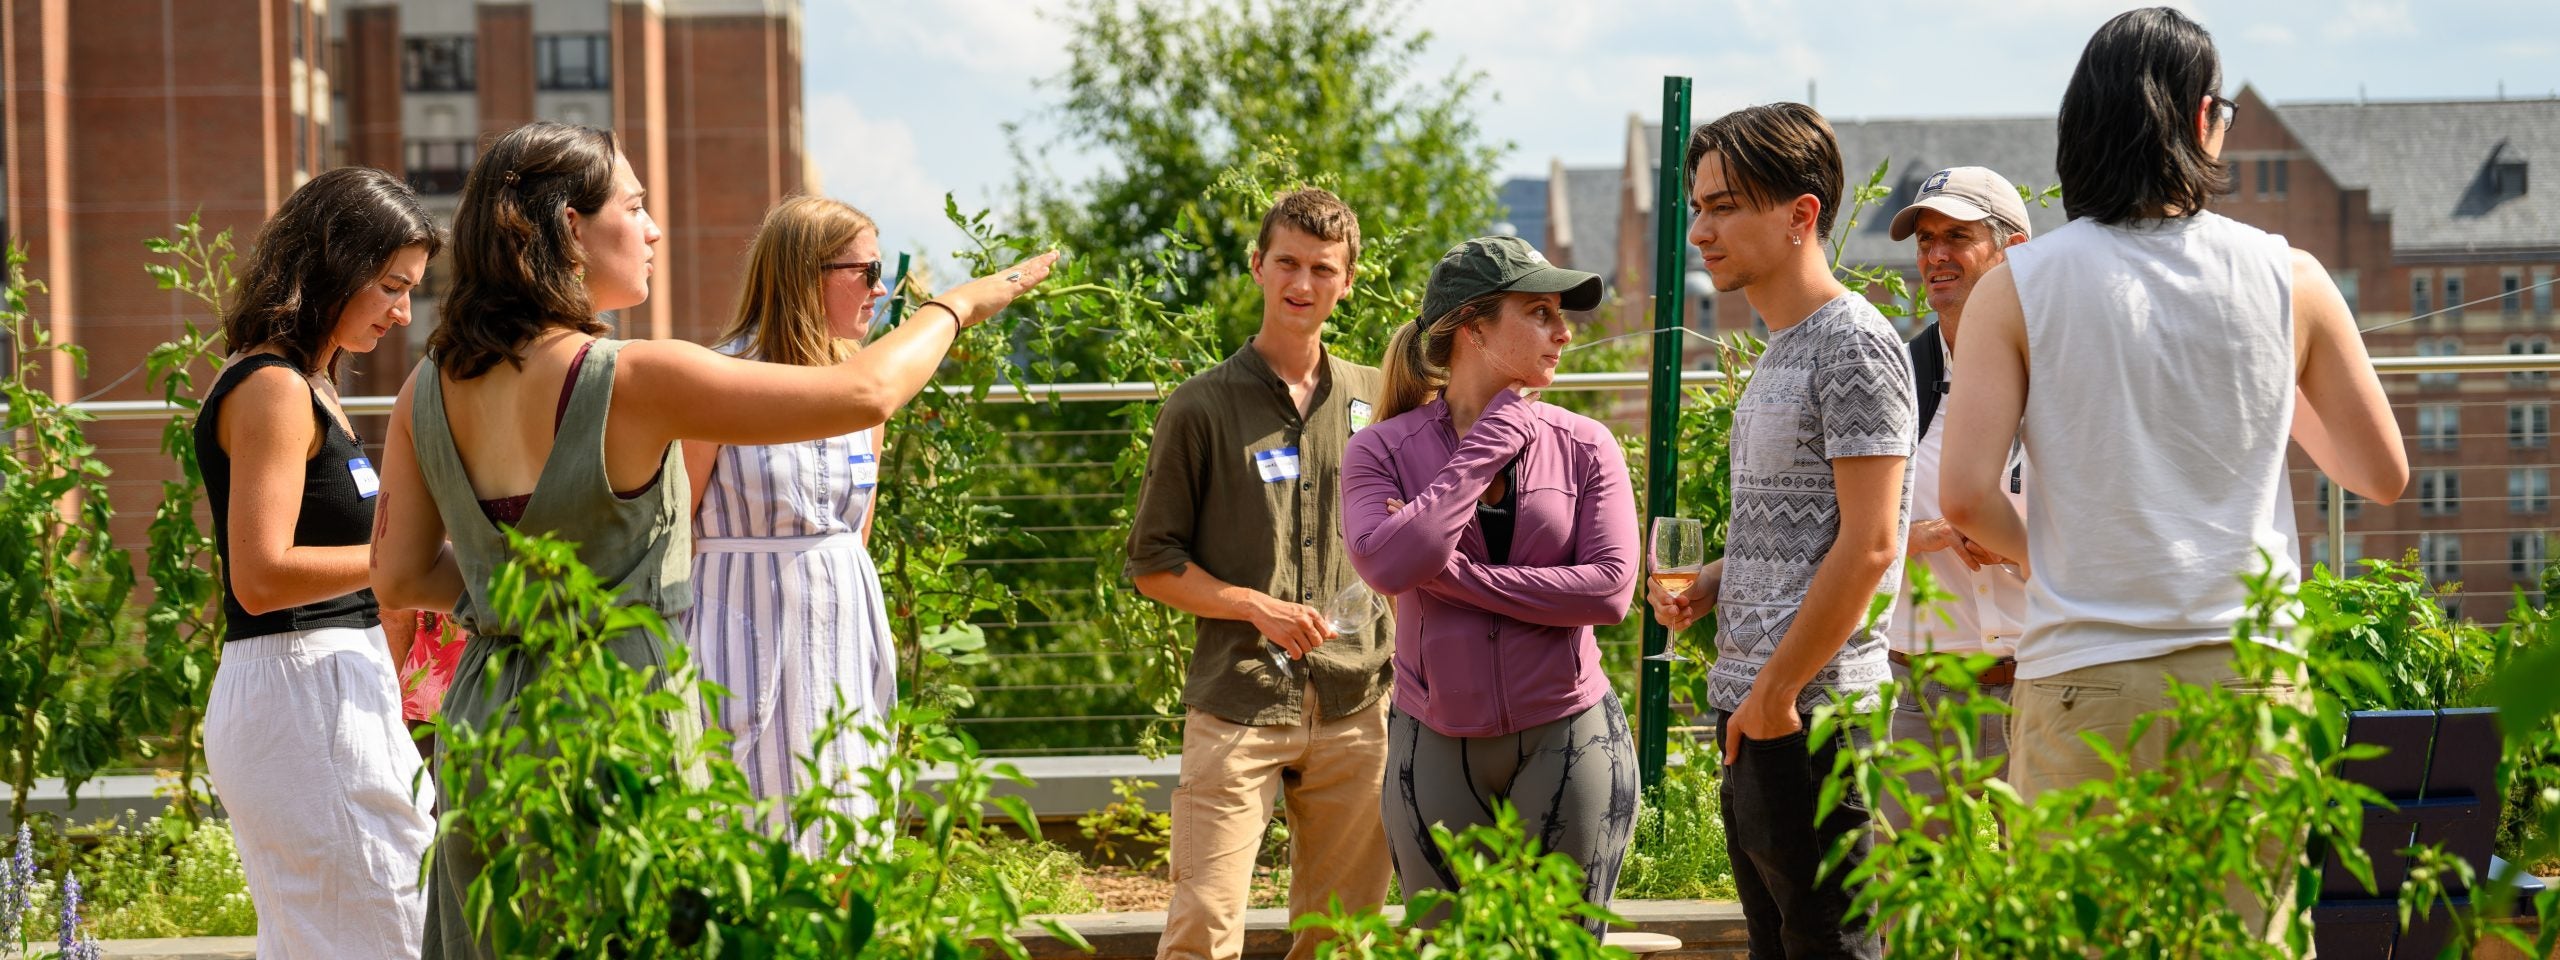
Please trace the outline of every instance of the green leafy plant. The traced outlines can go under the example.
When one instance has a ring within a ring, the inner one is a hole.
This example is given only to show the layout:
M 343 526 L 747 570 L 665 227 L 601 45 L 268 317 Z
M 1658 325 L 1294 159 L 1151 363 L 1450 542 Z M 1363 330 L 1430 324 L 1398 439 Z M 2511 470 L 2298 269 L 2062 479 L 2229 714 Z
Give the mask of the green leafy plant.
M 665 630 L 655 612 L 619 602 L 564 542 L 509 534 L 516 556 L 492 581 L 493 615 L 523 627 L 523 640 L 501 656 L 539 658 L 544 667 L 503 716 L 483 728 L 449 730 L 447 775 L 473 778 L 444 817 L 445 830 L 482 840 L 488 866 L 471 883 L 467 909 L 501 953 L 575 957 L 688 955 L 937 957 L 1026 956 L 1009 932 L 1025 918 L 1023 897 L 1006 870 L 967 872 L 967 858 L 984 851 L 984 809 L 999 808 L 1030 834 L 1037 825 L 1021 798 L 993 796 L 997 779 L 1021 780 L 1017 771 L 978 763 L 973 746 L 904 708 L 897 722 L 915 742 L 862 776 L 879 813 L 857 821 L 834 806 L 841 794 L 811 770 L 810 787 L 780 803 L 757 801 L 718 737 L 694 738 L 667 717 L 696 709 L 695 674 L 677 644 L 664 671 L 633 668 L 612 654 L 605 638 Z M 789 838 L 763 827 L 779 815 L 796 830 L 822 830 L 827 854 L 814 860 L 795 856 Z M 821 731 L 819 751 L 835 735 L 888 736 L 887 729 L 854 730 L 845 711 Z M 953 776 L 932 792 L 917 786 L 931 765 L 948 766 Z M 898 828 L 911 817 L 922 825 L 913 837 Z M 1081 945 L 1074 933 L 1051 923 L 1052 932 Z
M 1171 818 L 1169 813 L 1147 809 L 1145 794 L 1159 786 L 1155 782 L 1132 778 L 1115 778 L 1111 784 L 1116 800 L 1081 817 L 1077 821 L 1081 835 L 1092 842 L 1096 856 L 1107 862 L 1115 862 L 1145 871 L 1154 871 L 1164 865 L 1170 842 Z
M 210 535 L 195 519 L 206 490 L 190 427 L 201 404 L 195 399 L 194 377 L 199 366 L 217 370 L 222 356 L 212 347 L 216 335 L 184 317 L 179 338 L 154 348 L 147 358 L 149 377 L 176 411 L 164 425 L 159 449 L 177 466 L 177 477 L 162 482 L 162 498 L 149 524 L 146 563 L 154 590 L 143 617 L 142 661 L 119 677 L 112 697 L 117 714 L 138 734 L 134 747 L 146 758 L 158 752 L 155 743 L 165 741 L 175 773 L 171 806 L 185 825 L 193 822 L 212 804 L 203 768 L 202 720 L 225 635 L 217 551 Z M 161 289 L 178 291 L 200 301 L 214 318 L 220 318 L 237 281 L 231 269 L 235 254 L 229 230 L 206 237 L 196 216 L 176 225 L 174 237 L 147 240 L 146 248 L 175 262 L 145 265 Z
M 231 830 L 220 821 L 198 823 L 176 818 L 137 819 L 128 814 L 125 819 L 77 829 L 67 835 L 50 833 L 29 836 L 37 850 L 30 862 L 47 865 L 55 875 L 76 874 L 83 883 L 84 931 L 103 939 L 254 935 L 257 921 Z M 37 889 L 25 933 L 36 940 L 58 937 L 59 886 Z
M 1579 960 L 1628 957 L 1626 951 L 1603 945 L 1584 923 L 1623 923 L 1612 914 L 1581 899 L 1583 872 L 1570 857 L 1542 852 L 1509 803 L 1497 800 L 1494 823 L 1472 826 L 1456 834 L 1435 823 L 1431 839 L 1442 850 L 1463 895 L 1433 889 L 1407 895 L 1407 917 L 1439 914 L 1435 925 L 1399 924 L 1374 911 L 1347 913 L 1338 909 L 1300 918 L 1293 928 L 1329 930 L 1336 938 L 1319 947 L 1318 956 L 1347 960 L 1425 960 L 1460 957 L 1487 960 Z
M 1615 896 L 1625 899 L 1734 899 L 1734 873 L 1721 817 L 1719 760 L 1715 752 L 1683 735 L 1672 743 L 1677 761 L 1666 765 L 1663 780 L 1643 797 L 1633 834 L 1634 838 L 1622 868 Z
M 2299 957 L 2309 947 L 2309 924 L 2251 926 L 2231 904 L 2232 895 L 2290 908 L 2305 849 L 2320 849 L 2369 884 L 2374 874 L 2358 845 L 2363 808 L 2382 797 L 2338 775 L 2338 764 L 2380 755 L 2378 746 L 2345 746 L 2344 714 L 2395 688 L 2366 656 L 2376 609 L 2411 603 L 2433 609 L 2405 573 L 2383 564 L 2361 581 L 2316 581 L 2299 592 L 2310 610 L 2308 653 L 2299 656 L 2252 639 L 2279 636 L 2276 616 L 2297 594 L 2265 575 L 2249 579 L 2253 616 L 2238 627 L 2233 645 L 2243 676 L 2233 683 L 2174 689 L 2172 708 L 2139 720 L 2124 737 L 2156 737 L 2174 760 L 2158 769 L 2135 770 L 2118 747 L 2101 741 L 2100 753 L 2117 775 L 2026 801 L 1995 776 L 2001 758 L 1980 755 L 1973 738 L 1982 718 L 2009 710 L 1992 698 L 1956 697 L 1922 703 L 1936 742 L 1889 740 L 1886 715 L 1820 717 L 1815 735 L 1842 723 L 1867 723 L 1873 745 L 1842 760 L 1825 790 L 1826 807 L 1854 791 L 1913 811 L 1914 828 L 1888 832 L 1851 876 L 1862 907 L 1885 919 L 1896 956 Z M 2474 884 L 2468 865 L 2424 849 L 2400 898 L 2404 918 L 2441 903 L 2448 886 Z M 1916 658 L 1912 682 L 1935 682 L 1970 691 L 1989 657 L 1932 654 Z M 2529 947 L 2521 930 L 2465 920 L 2458 948 L 2495 936 Z M 1914 797 L 1903 778 L 1924 770 L 1948 787 L 1944 798 Z M 2510 718 L 2509 731 L 2547 729 L 2548 714 Z M 2521 608 L 2514 619 L 2548 636 L 2550 619 Z M 2307 680 L 2297 697 L 2267 697 L 2253 692 Z M 2425 684 L 2400 681 L 2400 693 L 2440 687 L 2429 675 Z M 2546 645 L 2513 643 L 2509 649 L 2548 651 Z M 1935 589 L 1922 589 L 1923 603 L 1944 598 Z M 2547 923 L 2558 897 L 2541 905 Z
M 70 795 L 115 758 L 125 727 L 102 692 L 112 684 L 97 668 L 118 644 L 123 607 L 135 583 L 130 559 L 113 541 L 105 480 L 108 470 L 86 438 L 81 414 L 41 384 L 66 384 L 86 369 L 86 353 L 75 344 L 61 342 L 29 313 L 27 297 L 42 288 L 24 277 L 24 250 L 13 246 L 6 252 L 6 286 L 0 293 L 0 319 L 15 347 L 14 366 L 0 385 L 6 411 L 0 422 L 0 587 L 0 773 L 14 789 L 12 816 L 23 823 L 36 779 L 58 773 Z
M 2277 636 L 2273 616 L 2292 596 L 2269 575 L 2251 579 L 2254 617 L 2239 627 L 2234 645 L 2244 679 L 2237 683 L 2175 688 L 2172 708 L 2137 721 L 2125 739 L 2160 738 L 2172 763 L 2137 770 L 2120 744 L 2093 743 L 2115 776 L 2045 793 L 2031 804 L 1992 775 L 2000 763 L 1975 751 L 1973 733 L 1983 716 L 2008 710 L 1992 697 L 1955 697 L 1923 704 L 1938 743 L 1889 738 L 1887 712 L 1817 717 L 1816 739 L 1847 723 L 1866 723 L 1872 744 L 1844 753 L 1823 797 L 1826 810 L 1853 791 L 1911 810 L 1915 828 L 1890 832 L 1850 875 L 1862 908 L 1886 919 L 1897 956 L 2295 957 L 2309 949 L 2308 924 L 2285 924 L 2307 840 L 2321 842 L 2356 875 L 2371 878 L 2357 845 L 2363 804 L 2380 796 L 2337 775 L 2336 764 L 2376 754 L 2373 747 L 2340 748 L 2345 730 L 2333 679 L 2346 670 L 2257 643 L 2251 638 Z M 1935 680 L 1960 691 L 1973 689 L 1987 656 L 1925 655 L 1915 662 L 1913 683 Z M 1923 770 L 1936 774 L 1947 795 L 1933 801 L 1913 794 L 1903 777 Z M 2274 908 L 2267 926 L 2253 926 L 2226 899 L 2233 894 Z M 2290 684 L 2306 674 L 2314 681 L 2301 697 L 2255 694 Z M 1996 822 L 2020 842 L 1981 842 Z

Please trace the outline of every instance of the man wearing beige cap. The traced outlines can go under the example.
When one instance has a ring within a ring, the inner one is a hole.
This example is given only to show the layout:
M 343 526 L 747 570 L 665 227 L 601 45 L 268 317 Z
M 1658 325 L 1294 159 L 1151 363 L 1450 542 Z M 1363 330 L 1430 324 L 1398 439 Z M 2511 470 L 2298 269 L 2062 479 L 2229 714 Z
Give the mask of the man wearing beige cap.
M 1944 442 L 1942 401 L 1953 379 L 1950 364 L 1966 301 L 1979 277 L 2006 260 L 2007 248 L 2029 239 L 2028 213 L 2017 187 L 1985 167 L 1967 166 L 1940 170 L 1924 181 L 1916 199 L 1893 218 L 1890 235 L 1894 241 L 1916 238 L 1917 271 L 1936 319 L 1908 342 L 1919 415 L 1919 439 L 1911 459 L 1913 494 L 1907 551 L 1952 598 L 1924 610 L 1913 608 L 1908 565 L 1886 636 L 1896 695 L 1890 733 L 1897 740 L 1935 741 L 1927 717 L 1961 692 L 1914 674 L 1912 658 L 1922 653 L 1989 654 L 1999 659 L 1977 678 L 1979 693 L 2006 703 L 2013 683 L 2016 645 L 2025 611 L 2025 583 L 2017 567 L 1955 531 L 1940 514 L 1938 492 Z M 1976 733 L 1976 756 L 2006 758 L 2006 716 L 1995 714 L 1982 718 Z M 2008 495 L 2023 508 L 2024 466 L 2014 449 L 2006 469 Z M 1923 770 L 1906 779 L 1915 796 L 1936 799 L 1943 791 L 1935 776 Z M 1910 812 L 1889 801 L 1879 811 L 1898 830 L 1913 826 Z

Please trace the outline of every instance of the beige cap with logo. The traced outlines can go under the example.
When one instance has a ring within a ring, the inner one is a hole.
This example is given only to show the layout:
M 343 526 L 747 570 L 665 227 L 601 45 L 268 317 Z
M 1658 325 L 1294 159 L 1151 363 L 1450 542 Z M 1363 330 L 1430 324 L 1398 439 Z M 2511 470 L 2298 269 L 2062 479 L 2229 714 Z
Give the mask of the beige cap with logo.
M 1981 221 L 1994 214 L 2018 228 L 2019 232 L 2031 234 L 2028 211 L 2016 188 L 2006 178 L 1983 166 L 1964 166 L 1940 170 L 1924 181 L 1914 202 L 1897 213 L 1891 223 L 1890 236 L 1893 241 L 1904 241 L 1914 232 L 1916 219 L 1922 209 L 1935 210 L 1955 219 L 1968 222 Z

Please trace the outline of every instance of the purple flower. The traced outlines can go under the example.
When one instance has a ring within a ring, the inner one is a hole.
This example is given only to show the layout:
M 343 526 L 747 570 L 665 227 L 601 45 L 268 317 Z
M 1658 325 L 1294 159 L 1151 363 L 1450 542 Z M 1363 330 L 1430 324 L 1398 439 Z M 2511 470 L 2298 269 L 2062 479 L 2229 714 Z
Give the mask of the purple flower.
M 0 867 L 0 941 L 14 941 L 18 939 L 25 917 L 31 906 L 29 889 L 34 879 L 31 830 L 23 822 L 19 829 L 15 854 L 5 867 Z
M 80 910 L 83 904 L 83 894 L 81 886 L 75 875 L 66 872 L 62 890 L 62 902 L 58 940 L 59 960 L 101 960 L 101 947 L 98 941 L 80 930 L 81 923 Z
M 59 925 L 58 946 L 63 960 L 76 960 L 73 952 L 79 945 L 80 909 L 83 901 L 82 888 L 75 875 L 66 872 L 62 886 Z

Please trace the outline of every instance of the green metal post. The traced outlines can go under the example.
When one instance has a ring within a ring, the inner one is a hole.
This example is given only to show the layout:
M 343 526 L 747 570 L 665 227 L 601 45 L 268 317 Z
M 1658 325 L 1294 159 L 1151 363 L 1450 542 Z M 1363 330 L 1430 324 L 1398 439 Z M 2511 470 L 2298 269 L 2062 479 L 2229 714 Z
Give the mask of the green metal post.
M 1653 308 L 1654 330 L 1649 397 L 1646 527 L 1639 535 L 1648 538 L 1651 518 L 1678 515 L 1676 442 L 1684 341 L 1687 172 L 1681 162 L 1689 136 L 1691 80 L 1685 77 L 1665 77 L 1663 87 L 1663 108 L 1655 206 L 1656 210 Z M 1669 663 L 1640 660 L 1639 762 L 1642 785 L 1649 790 L 1659 784 L 1664 772 L 1670 716 Z M 1647 656 L 1667 650 L 1671 642 L 1670 632 L 1646 612 L 1641 645 Z
M 909 308 L 904 289 L 910 265 L 910 254 L 901 253 L 898 258 L 896 274 L 889 287 L 892 294 L 888 306 L 885 330 L 894 330 L 901 323 Z

